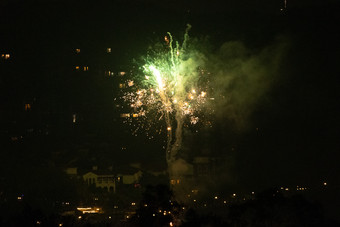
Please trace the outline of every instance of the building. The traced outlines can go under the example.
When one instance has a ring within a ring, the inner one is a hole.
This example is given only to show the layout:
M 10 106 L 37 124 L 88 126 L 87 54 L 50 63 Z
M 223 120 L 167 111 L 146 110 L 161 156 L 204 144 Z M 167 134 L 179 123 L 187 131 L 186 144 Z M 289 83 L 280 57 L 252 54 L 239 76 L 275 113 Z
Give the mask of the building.
M 95 166 L 92 170 L 82 175 L 83 180 L 85 181 L 87 185 L 93 185 L 97 188 L 101 188 L 107 191 L 115 193 L 118 190 L 124 186 L 128 186 L 139 187 L 140 180 L 143 174 L 142 171 L 137 169 L 128 167 L 129 168 L 119 168 L 119 170 L 115 171 L 112 170 L 112 167 L 107 170 L 100 170 Z

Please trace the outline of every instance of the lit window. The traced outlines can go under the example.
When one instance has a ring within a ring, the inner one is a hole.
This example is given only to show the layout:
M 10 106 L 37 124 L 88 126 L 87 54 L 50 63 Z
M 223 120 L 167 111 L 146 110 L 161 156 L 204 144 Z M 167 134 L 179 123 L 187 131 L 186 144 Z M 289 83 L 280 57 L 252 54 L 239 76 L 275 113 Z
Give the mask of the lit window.
M 80 70 L 78 69 L 81 67 L 77 66 L 75 68 L 76 70 Z
M 119 88 L 125 88 L 127 86 L 125 84 L 121 83 L 119 84 Z
M 107 48 L 106 51 L 107 53 L 111 53 L 111 48 Z
M 113 76 L 114 74 L 114 72 L 109 71 L 105 71 L 105 75 L 108 76 Z
M 135 118 L 139 116 L 138 114 L 133 114 L 134 119 Z
M 126 73 L 127 72 L 119 72 L 119 75 L 124 76 Z
M 80 53 L 80 49 L 77 48 L 75 51 L 77 52 L 75 53 Z
M 77 116 L 78 115 L 74 114 L 72 116 L 72 122 L 75 123 L 76 123 Z
M 31 105 L 28 103 L 26 104 L 25 105 L 25 111 L 27 111 L 31 109 Z
M 181 183 L 180 182 L 179 178 L 178 180 L 177 178 L 177 184 Z
M 5 59 L 9 59 L 10 58 L 10 54 L 1 54 L 1 58 Z
M 120 115 L 123 119 L 124 118 L 130 117 L 130 114 L 128 113 L 124 113 Z
M 172 180 L 170 181 L 173 186 L 175 184 L 175 180 Z
M 84 66 L 84 71 L 88 71 L 88 67 L 86 66 Z

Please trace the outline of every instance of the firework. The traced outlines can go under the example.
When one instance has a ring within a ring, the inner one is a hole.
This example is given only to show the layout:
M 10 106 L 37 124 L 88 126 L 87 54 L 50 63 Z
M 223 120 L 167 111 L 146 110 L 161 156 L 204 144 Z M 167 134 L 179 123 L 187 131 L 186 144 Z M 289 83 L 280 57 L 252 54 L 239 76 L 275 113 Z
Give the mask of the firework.
M 182 130 L 184 125 L 196 125 L 200 120 L 199 116 L 203 110 L 209 96 L 207 88 L 207 79 L 201 79 L 208 76 L 202 68 L 204 63 L 201 58 L 201 55 L 189 45 L 188 26 L 184 36 L 184 40 L 182 45 L 174 41 L 172 35 L 168 32 L 164 39 L 165 41 L 161 48 L 153 49 L 144 60 L 143 66 L 140 69 L 140 74 L 133 80 L 128 80 L 127 85 L 134 88 L 130 91 L 125 93 L 122 98 L 132 109 L 135 115 L 139 117 L 139 123 L 133 133 L 142 128 L 147 131 L 151 129 L 153 124 L 160 121 L 165 122 L 164 129 L 155 129 L 158 133 L 167 132 L 166 149 L 166 158 L 169 169 L 171 165 L 176 159 L 182 143 Z

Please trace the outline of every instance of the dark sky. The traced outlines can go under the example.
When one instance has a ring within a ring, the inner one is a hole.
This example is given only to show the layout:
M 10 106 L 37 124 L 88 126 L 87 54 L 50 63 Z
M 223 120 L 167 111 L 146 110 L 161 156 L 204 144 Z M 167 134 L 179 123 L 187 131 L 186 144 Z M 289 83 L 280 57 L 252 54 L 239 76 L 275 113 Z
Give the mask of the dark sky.
M 339 178 L 339 80 L 339 18 L 338 14 L 339 6 L 332 1 L 288 1 L 288 10 L 284 13 L 280 13 L 283 1 L 221 1 L 76 1 L 21 1 L 1 1 L 2 8 L 0 12 L 1 38 L 0 50 L 14 50 L 20 57 L 22 75 L 16 75 L 19 84 L 10 84 L 10 88 L 16 89 L 17 85 L 28 93 L 19 94 L 45 97 L 52 88 L 61 94 L 67 85 L 63 77 L 53 79 L 53 72 L 46 79 L 46 70 L 68 64 L 63 57 L 67 51 L 76 47 L 84 47 L 95 50 L 97 46 L 105 47 L 110 44 L 116 51 L 118 56 L 115 60 L 115 64 L 128 63 L 130 59 L 143 53 L 147 46 L 168 31 L 173 31 L 175 35 L 181 35 L 187 23 L 192 23 L 192 36 L 208 36 L 212 43 L 212 51 L 216 51 L 223 43 L 236 40 L 242 42 L 255 52 L 276 42 L 277 37 L 283 37 L 289 47 L 285 56 L 280 63 L 279 75 L 260 101 L 255 105 L 247 120 L 247 127 L 241 130 L 230 121 L 217 122 L 218 127 L 211 132 L 218 138 L 208 140 L 208 145 L 216 148 L 218 156 L 225 153 L 231 156 L 233 182 L 248 186 L 258 185 L 262 187 L 281 184 L 316 183 L 329 179 L 335 184 Z M 3 99 L 11 103 L 11 98 L 4 92 Z M 2 81 L 2 86 L 9 86 L 4 82 Z

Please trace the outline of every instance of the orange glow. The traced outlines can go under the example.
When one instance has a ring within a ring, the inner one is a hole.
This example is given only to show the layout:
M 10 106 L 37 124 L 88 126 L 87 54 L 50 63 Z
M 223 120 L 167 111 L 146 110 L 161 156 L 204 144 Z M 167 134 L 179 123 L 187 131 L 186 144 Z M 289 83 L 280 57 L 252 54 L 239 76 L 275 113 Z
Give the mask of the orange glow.
M 89 213 L 99 213 L 101 212 L 101 208 L 93 207 L 79 207 L 76 209 L 80 211 L 84 214 Z
M 31 109 L 31 105 L 28 103 L 26 104 L 25 105 L 25 110 L 27 111 Z

